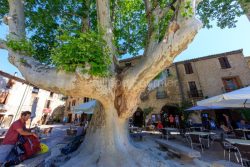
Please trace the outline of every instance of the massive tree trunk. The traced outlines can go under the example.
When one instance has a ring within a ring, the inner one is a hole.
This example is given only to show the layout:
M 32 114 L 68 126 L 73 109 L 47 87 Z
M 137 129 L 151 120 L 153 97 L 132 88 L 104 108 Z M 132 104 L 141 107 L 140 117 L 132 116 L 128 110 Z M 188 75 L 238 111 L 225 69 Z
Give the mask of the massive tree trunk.
M 192 40 L 201 26 L 201 24 L 194 16 L 196 4 L 196 0 L 192 0 L 193 15 L 189 17 L 183 17 L 180 10 L 175 11 L 176 15 L 175 19 L 169 23 L 162 41 L 155 41 L 154 34 L 150 31 L 148 41 L 148 48 L 145 48 L 145 55 L 136 66 L 119 72 L 115 69 L 118 65 L 115 55 L 116 49 L 113 43 L 113 30 L 111 24 L 110 15 L 109 0 L 97 0 L 98 20 L 101 26 L 104 30 L 104 38 L 111 52 L 110 57 L 112 61 L 110 68 L 110 74 L 109 78 L 103 78 L 91 76 L 88 74 L 82 74 L 78 69 L 73 73 L 68 73 L 45 65 L 33 59 L 14 51 L 6 46 L 6 41 L 0 39 L 0 47 L 9 51 L 9 61 L 19 69 L 27 81 L 41 88 L 74 97 L 88 97 L 96 99 L 100 102 L 97 106 L 85 138 L 84 142 L 79 150 L 79 154 L 64 165 L 67 166 L 85 166 L 90 167 L 94 166 L 113 167 L 117 167 L 122 166 L 126 167 L 135 166 L 159 166 L 159 161 L 155 160 L 154 157 L 145 152 L 134 147 L 129 139 L 127 120 L 135 111 L 139 102 L 140 95 L 145 89 L 148 83 L 159 73 L 171 64 L 175 56 L 187 48 L 187 46 Z M 11 39 L 18 40 L 23 39 L 25 35 L 24 0 L 9 0 L 10 12 L 7 21 L 9 27 Z M 189 4 L 190 0 L 177 0 L 179 6 L 185 11 L 185 4 Z M 147 9 L 156 15 L 165 11 L 158 11 L 159 8 L 151 9 L 149 5 Z M 157 23 L 149 21 L 151 25 Z M 148 3 L 152 1 L 144 0 Z M 168 11 L 168 7 L 164 10 Z
M 97 106 L 88 129 L 87 128 L 87 133 L 83 143 L 78 151 L 79 151 L 78 156 L 74 157 L 70 160 L 63 166 L 67 167 L 71 167 L 73 163 L 74 166 L 103 167 L 116 167 L 145 166 L 155 166 L 154 162 L 155 163 L 160 163 L 149 159 L 153 159 L 149 155 L 141 150 L 138 149 L 133 146 L 129 137 L 128 128 L 128 123 L 127 118 L 119 118 L 116 110 L 114 106 L 115 105 L 103 106 L 100 102 Z

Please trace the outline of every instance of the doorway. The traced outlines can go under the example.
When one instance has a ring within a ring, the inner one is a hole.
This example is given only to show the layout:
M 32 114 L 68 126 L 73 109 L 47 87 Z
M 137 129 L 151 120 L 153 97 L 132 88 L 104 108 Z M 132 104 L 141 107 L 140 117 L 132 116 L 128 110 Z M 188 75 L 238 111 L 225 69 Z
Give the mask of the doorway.
M 133 125 L 137 127 L 142 127 L 143 125 L 144 120 L 143 119 L 143 112 L 141 108 L 138 108 L 134 114 L 133 115 Z

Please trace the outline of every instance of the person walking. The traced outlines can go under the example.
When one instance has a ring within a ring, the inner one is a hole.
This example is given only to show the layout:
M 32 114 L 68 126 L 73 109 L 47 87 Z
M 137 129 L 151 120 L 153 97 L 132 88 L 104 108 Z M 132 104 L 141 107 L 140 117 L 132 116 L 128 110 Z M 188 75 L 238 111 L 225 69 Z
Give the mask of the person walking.
M 29 132 L 26 128 L 26 121 L 30 119 L 31 113 L 30 111 L 25 111 L 21 113 L 21 117 L 17 121 L 13 122 L 8 130 L 4 139 L 2 143 L 2 145 L 0 145 L 0 166 L 4 163 L 7 157 L 11 151 L 13 147 L 14 147 L 18 140 L 18 136 L 21 135 L 26 136 L 31 135 L 35 137 L 37 137 L 38 136 L 34 133 Z

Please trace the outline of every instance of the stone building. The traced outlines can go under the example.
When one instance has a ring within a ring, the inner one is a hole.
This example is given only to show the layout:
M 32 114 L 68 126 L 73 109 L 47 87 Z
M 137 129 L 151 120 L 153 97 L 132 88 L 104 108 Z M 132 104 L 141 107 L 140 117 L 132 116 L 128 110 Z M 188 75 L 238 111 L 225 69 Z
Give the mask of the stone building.
M 141 95 L 141 102 L 137 110 L 134 115 L 134 120 L 138 120 L 139 124 L 142 124 L 145 118 L 143 113 L 149 113 L 148 118 L 150 118 L 155 122 L 159 121 L 164 113 L 172 114 L 175 115 L 184 102 L 189 102 L 196 106 L 196 101 L 209 97 L 250 85 L 250 70 L 248 63 L 250 64 L 250 59 L 245 59 L 241 50 L 236 50 L 234 51 L 211 55 L 199 58 L 177 62 L 168 67 L 151 81 L 146 89 Z M 68 98 L 65 111 L 64 116 L 68 118 L 68 122 L 71 122 L 77 116 L 72 112 L 74 106 L 88 101 L 90 99 L 86 98 Z M 138 56 L 125 59 L 119 61 L 122 69 L 132 68 L 143 59 L 143 56 Z
M 81 104 L 88 102 L 93 99 L 85 97 L 81 98 L 78 98 L 66 97 L 67 98 L 65 104 L 64 118 L 67 118 L 67 123 L 71 123 L 72 122 L 77 118 L 79 118 L 79 121 L 82 122 L 85 120 L 89 120 L 89 116 L 88 115 L 83 113 L 81 114 L 75 114 L 74 111 L 74 107 Z
M 140 126 L 143 122 L 143 119 L 147 119 L 151 118 L 153 122 L 155 122 L 160 121 L 161 117 L 160 118 L 160 113 L 166 112 L 175 114 L 178 110 L 178 108 L 182 102 L 180 89 L 177 77 L 176 68 L 174 64 L 162 71 L 156 78 L 150 82 L 148 86 L 145 90 L 141 95 L 141 103 L 140 103 L 138 108 L 134 115 L 134 120 L 138 120 L 134 122 L 139 122 Z M 143 57 L 144 56 L 140 56 L 136 57 L 133 57 L 128 59 L 124 59 L 120 61 L 120 64 L 122 68 L 133 68 L 133 66 L 137 64 Z M 148 118 L 143 117 L 143 112 L 149 112 Z
M 62 96 L 58 94 L 38 88 L 24 80 L 13 75 L 0 71 L 0 120 L 1 126 L 7 127 L 11 123 L 19 118 L 22 111 L 32 111 L 32 104 L 35 111 L 35 116 L 32 122 L 34 124 L 40 121 L 40 123 L 44 123 L 53 112 L 55 110 L 59 107 L 63 106 L 65 102 L 61 100 Z M 59 112 L 64 112 L 60 110 Z M 43 117 L 43 122 L 41 121 Z
M 150 117 L 156 121 L 160 119 L 160 111 L 166 112 L 174 115 L 183 102 L 189 102 L 196 106 L 196 101 L 209 97 L 210 97 L 250 85 L 250 58 L 244 58 L 242 50 L 236 50 L 234 51 L 206 56 L 204 57 L 177 62 L 167 68 L 162 72 L 164 81 L 163 84 L 159 84 L 159 79 L 154 80 L 149 84 L 155 83 L 153 87 L 149 86 L 141 96 L 142 101 L 135 115 L 141 117 L 139 113 L 146 110 L 151 110 Z M 139 56 L 119 61 L 123 68 L 129 68 L 134 66 L 144 56 Z
M 245 58 L 243 55 L 242 50 L 234 50 L 236 51 L 227 52 L 203 57 L 184 61 L 175 63 L 177 71 L 179 74 L 179 81 L 182 94 L 182 100 L 190 101 L 196 106 L 196 101 L 206 98 L 214 96 L 241 88 L 250 85 L 250 71 L 248 58 Z M 242 116 L 239 111 L 226 109 L 222 109 L 220 110 L 197 112 L 191 114 L 190 118 L 203 118 L 208 117 L 212 118 L 217 121 L 217 124 L 220 124 L 220 120 L 224 120 L 223 113 L 229 116 L 233 126 L 236 127 L 236 122 L 240 120 Z M 198 122 L 196 119 L 195 123 L 201 123 L 201 119 Z
M 242 50 L 236 50 L 234 51 L 211 55 L 199 58 L 188 60 L 175 63 L 179 74 L 179 81 L 183 98 L 184 99 L 191 100 L 195 103 L 196 101 L 204 98 L 211 97 L 217 95 L 237 89 L 250 85 L 250 70 L 247 62 L 243 55 Z

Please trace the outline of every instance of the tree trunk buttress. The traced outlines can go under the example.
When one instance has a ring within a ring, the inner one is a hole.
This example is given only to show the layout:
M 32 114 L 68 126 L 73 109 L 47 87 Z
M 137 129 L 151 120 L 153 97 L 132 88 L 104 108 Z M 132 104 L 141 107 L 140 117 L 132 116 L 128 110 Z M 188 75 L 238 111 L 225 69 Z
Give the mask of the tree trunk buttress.
M 119 118 L 116 110 L 114 106 L 108 106 L 104 107 L 99 103 L 98 103 L 93 116 L 89 125 L 84 141 L 78 150 L 79 152 L 76 157 L 74 157 L 63 166 L 67 167 L 71 167 L 74 162 L 74 166 L 103 167 L 120 167 L 141 166 L 137 163 L 142 160 L 138 157 L 139 151 L 143 156 L 143 153 L 132 145 L 129 137 L 128 128 L 128 119 L 124 118 Z
M 148 150 L 143 149 L 139 149 L 134 146 L 132 141 L 129 136 L 128 129 L 128 119 L 124 117 L 120 118 L 114 106 L 110 103 L 104 107 L 99 103 L 98 103 L 95 111 L 90 123 L 84 140 L 77 153 L 67 162 L 62 166 L 67 167 L 106 167 L 145 167 L 143 166 L 152 167 L 158 166 L 161 167 L 165 167 L 170 166 L 158 160 L 152 152 L 148 152 Z

